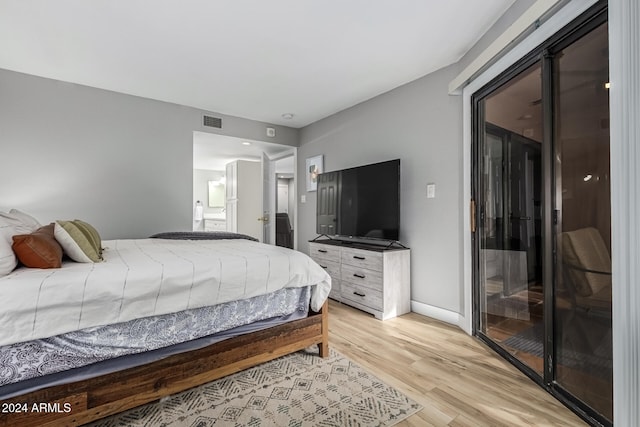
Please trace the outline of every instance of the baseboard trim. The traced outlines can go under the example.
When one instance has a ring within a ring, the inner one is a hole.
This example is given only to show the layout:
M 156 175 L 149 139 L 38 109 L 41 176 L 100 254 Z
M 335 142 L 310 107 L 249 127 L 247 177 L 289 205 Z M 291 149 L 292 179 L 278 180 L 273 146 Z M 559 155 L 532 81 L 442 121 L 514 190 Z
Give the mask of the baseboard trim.
M 466 330 L 462 325 L 464 318 L 459 313 L 438 307 L 422 303 L 415 301 L 411 301 L 411 310 L 416 313 L 442 321 L 461 328 L 461 329 Z

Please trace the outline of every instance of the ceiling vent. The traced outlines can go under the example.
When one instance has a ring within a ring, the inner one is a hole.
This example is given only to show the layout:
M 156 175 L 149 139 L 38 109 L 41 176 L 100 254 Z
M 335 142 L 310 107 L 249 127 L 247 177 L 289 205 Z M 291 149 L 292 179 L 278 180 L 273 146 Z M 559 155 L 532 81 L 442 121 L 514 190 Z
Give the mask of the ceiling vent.
M 203 118 L 203 125 L 207 127 L 211 127 L 221 129 L 222 127 L 222 119 L 216 117 L 204 115 Z

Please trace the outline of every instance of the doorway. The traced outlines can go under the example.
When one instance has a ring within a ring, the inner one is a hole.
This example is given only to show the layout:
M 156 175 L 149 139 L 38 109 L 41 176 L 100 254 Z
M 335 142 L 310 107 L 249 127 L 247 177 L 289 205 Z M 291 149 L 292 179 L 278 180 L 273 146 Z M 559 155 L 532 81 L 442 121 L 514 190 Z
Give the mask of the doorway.
M 295 240 L 295 230 L 293 226 L 296 222 L 296 199 L 295 174 L 291 171 L 295 170 L 296 158 L 293 154 L 276 160 L 276 203 L 275 218 L 276 230 L 275 241 L 277 246 L 292 248 L 296 247 Z
M 193 131 L 193 210 L 194 214 L 193 229 L 197 231 L 230 231 L 253 236 L 266 243 L 275 244 L 275 212 L 277 190 L 276 185 L 278 174 L 290 177 L 295 195 L 295 158 L 298 150 L 291 146 L 209 133 Z M 221 187 L 225 187 L 222 206 L 218 203 L 211 202 L 213 192 L 208 189 Z M 294 202 L 288 209 L 294 226 L 296 219 L 296 206 Z M 249 202 L 239 206 L 242 201 Z
M 478 226 L 473 234 L 474 333 L 502 355 L 588 421 L 608 425 L 613 424 L 611 290 L 611 204 L 609 177 L 608 37 L 606 4 L 600 3 L 472 96 L 474 127 L 472 189 Z

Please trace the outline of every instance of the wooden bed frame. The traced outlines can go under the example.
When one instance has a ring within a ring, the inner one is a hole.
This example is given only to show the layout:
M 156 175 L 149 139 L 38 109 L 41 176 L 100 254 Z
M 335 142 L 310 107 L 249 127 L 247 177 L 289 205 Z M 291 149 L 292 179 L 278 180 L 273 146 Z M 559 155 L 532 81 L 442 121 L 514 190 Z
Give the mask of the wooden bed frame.
M 318 344 L 320 357 L 328 357 L 328 303 L 326 302 L 319 312 L 310 312 L 308 317 L 222 341 L 201 349 L 179 354 L 145 365 L 73 383 L 49 387 L 0 402 L 0 426 L 77 426 L 151 402 L 167 396 L 306 348 Z M 21 413 L 18 409 L 27 409 Z

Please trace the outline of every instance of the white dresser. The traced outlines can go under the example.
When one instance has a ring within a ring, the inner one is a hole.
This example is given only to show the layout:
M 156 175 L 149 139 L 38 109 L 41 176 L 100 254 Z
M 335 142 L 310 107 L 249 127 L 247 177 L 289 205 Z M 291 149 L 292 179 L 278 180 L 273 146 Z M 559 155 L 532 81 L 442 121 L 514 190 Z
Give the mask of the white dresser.
M 319 240 L 309 242 L 310 256 L 329 273 L 332 279 L 332 289 L 329 297 L 372 314 L 377 318 L 383 320 L 410 312 L 410 250 L 403 248 L 387 248 L 379 246 L 346 243 L 336 240 Z

